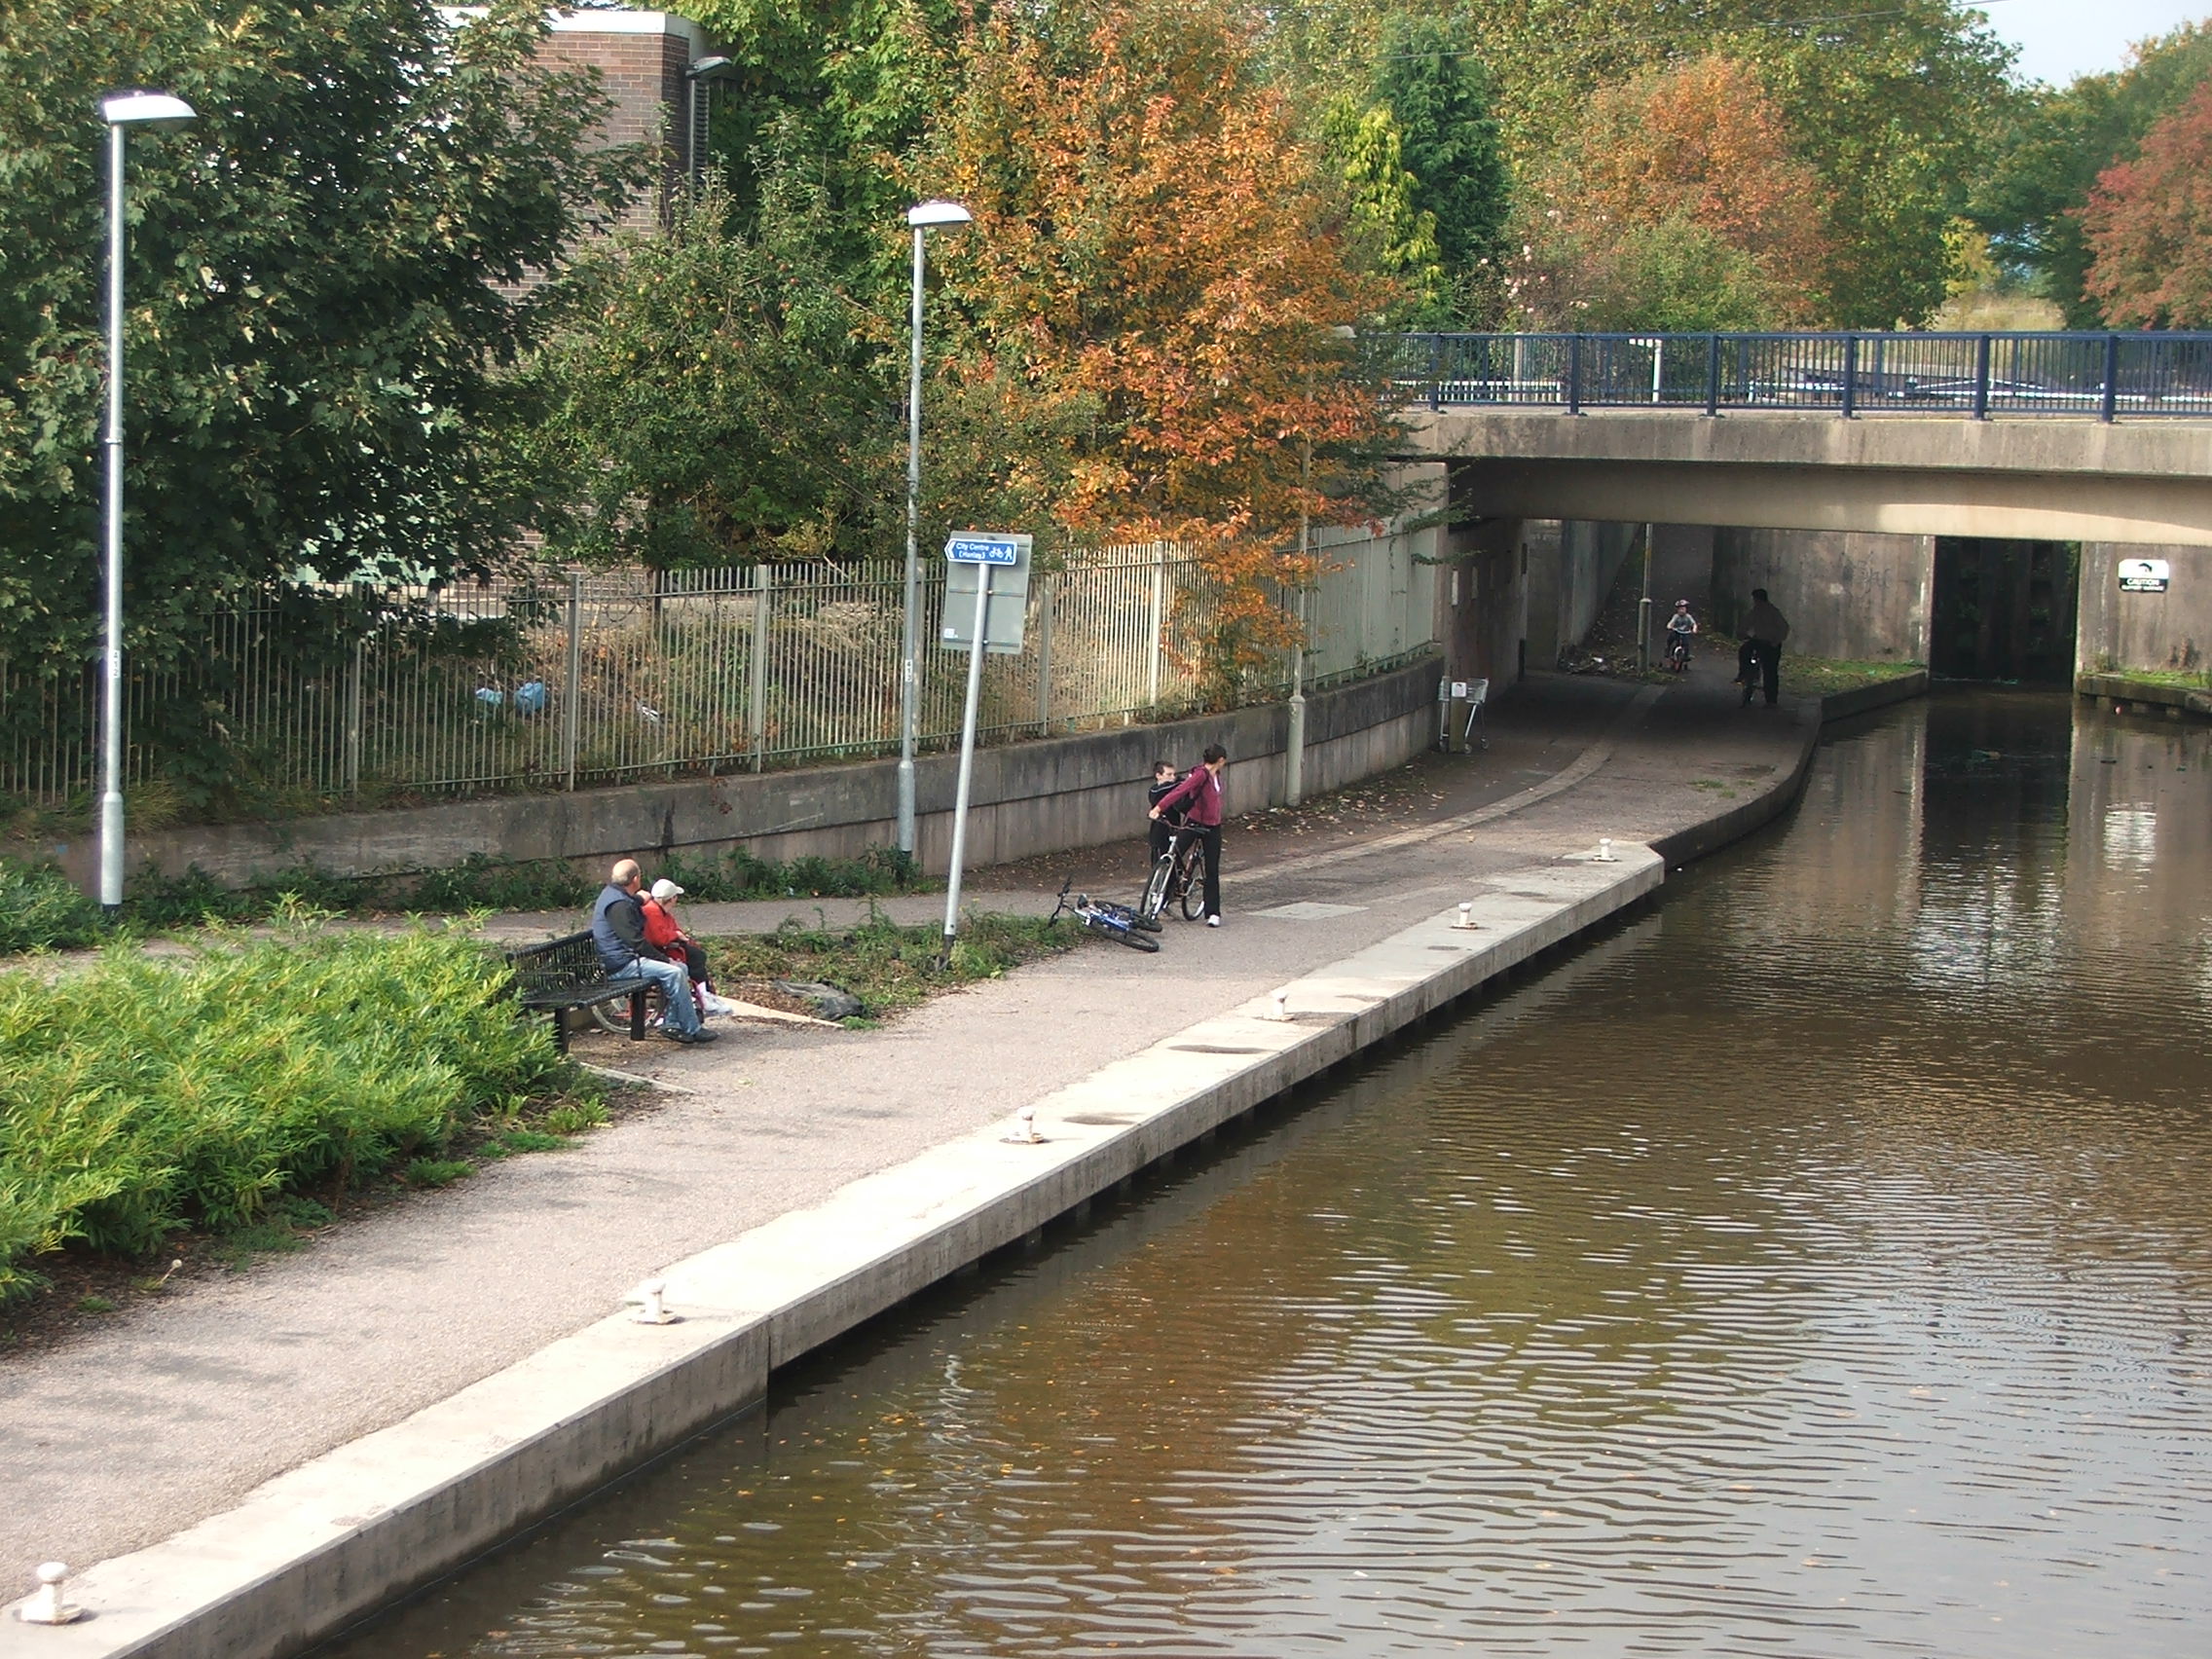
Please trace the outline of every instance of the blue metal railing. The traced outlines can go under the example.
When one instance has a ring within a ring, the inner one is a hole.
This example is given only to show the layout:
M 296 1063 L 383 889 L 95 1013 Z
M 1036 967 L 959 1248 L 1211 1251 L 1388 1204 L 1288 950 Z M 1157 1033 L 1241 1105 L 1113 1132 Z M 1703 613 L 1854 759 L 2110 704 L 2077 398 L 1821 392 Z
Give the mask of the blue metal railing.
M 2212 415 L 2212 333 L 1855 333 L 1565 334 L 1400 334 L 1364 337 L 1381 369 L 1409 401 L 1430 407 L 1519 406 L 1566 409 L 1657 407 L 1693 410 L 1710 417 L 1737 410 L 1825 411 L 1847 418 L 1885 413 L 1942 414 L 1974 419 L 2020 415 L 2064 415 L 2101 419 Z

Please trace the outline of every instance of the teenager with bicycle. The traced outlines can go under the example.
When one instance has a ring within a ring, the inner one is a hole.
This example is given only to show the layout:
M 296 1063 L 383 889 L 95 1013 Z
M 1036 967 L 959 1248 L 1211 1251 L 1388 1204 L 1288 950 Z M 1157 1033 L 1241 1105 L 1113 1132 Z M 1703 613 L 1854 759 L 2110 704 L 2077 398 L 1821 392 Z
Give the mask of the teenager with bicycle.
M 1164 759 L 1156 760 L 1148 793 L 1149 845 L 1153 866 L 1169 852 L 1174 829 L 1181 827 L 1184 815 L 1179 809 L 1170 821 L 1155 811 L 1181 780 L 1174 763 Z
M 1222 793 L 1220 778 L 1228 762 L 1227 750 L 1218 744 L 1205 748 L 1202 763 L 1151 806 L 1148 817 L 1157 825 L 1166 820 L 1169 813 L 1181 809 L 1186 817 L 1180 834 L 1199 836 L 1203 859 L 1204 916 L 1207 927 L 1219 928 L 1222 924 L 1219 876 L 1222 816 Z

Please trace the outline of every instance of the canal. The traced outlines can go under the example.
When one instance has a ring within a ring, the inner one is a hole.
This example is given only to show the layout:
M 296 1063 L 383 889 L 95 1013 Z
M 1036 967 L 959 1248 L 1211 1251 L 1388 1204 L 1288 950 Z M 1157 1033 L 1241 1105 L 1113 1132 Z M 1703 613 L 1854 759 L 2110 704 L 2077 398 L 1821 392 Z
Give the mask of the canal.
M 1030 1256 L 991 1265 L 778 1382 L 769 1406 L 362 1633 L 346 1657 L 805 1653 L 811 1655 L 1733 1655 L 2119 1659 L 2204 1653 L 2212 1619 L 2212 746 L 2203 730 L 2111 716 L 2058 694 L 1944 693 L 1835 734 L 1785 826 L 1671 880 L 1663 903 L 1556 965 L 1302 1098 Z

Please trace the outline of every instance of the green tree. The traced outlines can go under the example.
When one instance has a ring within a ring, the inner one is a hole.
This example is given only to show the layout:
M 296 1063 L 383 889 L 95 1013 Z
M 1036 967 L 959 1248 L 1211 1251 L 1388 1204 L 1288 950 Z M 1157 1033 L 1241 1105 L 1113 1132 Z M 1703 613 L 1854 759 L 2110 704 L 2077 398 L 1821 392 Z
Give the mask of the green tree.
M 932 116 L 952 98 L 951 63 L 969 12 L 958 0 L 701 0 L 685 13 L 728 42 L 737 76 L 719 96 L 711 142 L 733 201 L 732 229 L 750 234 L 773 177 L 803 179 L 828 207 L 826 252 L 844 282 L 868 290 L 888 313 L 904 276 L 896 238 L 885 236 L 911 201 L 903 168 L 923 141 Z
M 1417 327 L 1438 327 L 1437 314 L 1450 313 L 1435 213 L 1419 206 L 1419 183 L 1405 166 L 1403 137 L 1392 110 L 1385 104 L 1361 109 L 1351 97 L 1340 96 L 1323 112 L 1323 140 L 1336 163 L 1356 228 L 1376 267 L 1403 283 L 1416 308 L 1409 320 Z
M 142 659 L 174 660 L 191 613 L 220 595 L 307 571 L 330 580 L 451 575 L 500 561 L 528 503 L 492 438 L 510 419 L 513 392 L 501 370 L 533 340 L 538 313 L 521 285 L 555 266 L 596 214 L 615 207 L 641 173 L 638 159 L 590 146 L 603 104 L 592 82 L 535 66 L 539 8 L 507 0 L 457 34 L 425 0 L 6 0 L 0 7 L 0 652 L 15 673 L 77 673 L 95 631 L 99 503 L 96 439 L 103 387 L 104 149 L 94 95 L 132 83 L 172 89 L 202 112 L 192 128 L 130 145 L 127 644 Z
M 1469 325 L 1493 303 L 1511 204 L 1502 137 L 1492 108 L 1492 91 L 1471 35 L 1456 18 L 1392 17 L 1382 32 L 1374 92 L 1378 105 L 1391 110 L 1402 137 L 1403 165 L 1414 180 L 1413 206 L 1433 219 L 1439 262 L 1450 290 L 1438 323 Z
M 594 562 L 637 561 L 659 570 L 876 551 L 879 514 L 897 496 L 896 401 L 872 317 L 842 282 L 835 256 L 836 229 L 823 188 L 779 164 L 761 179 L 749 232 L 733 230 L 734 205 L 719 186 L 681 205 L 664 234 L 624 237 L 584 253 L 552 296 L 557 327 L 527 378 L 543 406 L 530 442 L 538 469 L 561 482 L 546 527 L 550 551 Z
M 2041 294 L 2059 305 L 2071 326 L 2098 327 L 2103 314 L 2086 282 L 2092 256 L 2080 215 L 2101 172 L 2134 159 L 2147 134 L 2212 75 L 2212 24 L 2198 23 L 2139 45 L 2128 66 L 2111 73 L 2079 78 L 2063 90 L 2038 89 L 2009 114 L 1997 162 L 1975 194 L 1972 216 L 1993 235 L 2001 259 L 2028 273 Z

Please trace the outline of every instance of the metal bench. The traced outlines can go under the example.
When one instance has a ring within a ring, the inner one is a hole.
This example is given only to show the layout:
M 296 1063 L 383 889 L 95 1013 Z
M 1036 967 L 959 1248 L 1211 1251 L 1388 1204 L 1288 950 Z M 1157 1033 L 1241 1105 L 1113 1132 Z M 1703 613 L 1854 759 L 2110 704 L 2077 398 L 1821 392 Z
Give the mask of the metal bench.
M 637 974 L 609 975 L 600 958 L 589 930 L 506 953 L 514 975 L 519 1001 L 527 1009 L 551 1014 L 557 1049 L 566 1053 L 569 1036 L 563 1015 L 570 1010 L 582 1009 L 623 998 L 630 999 L 630 1040 L 642 1042 L 645 1033 L 645 992 L 651 981 Z

